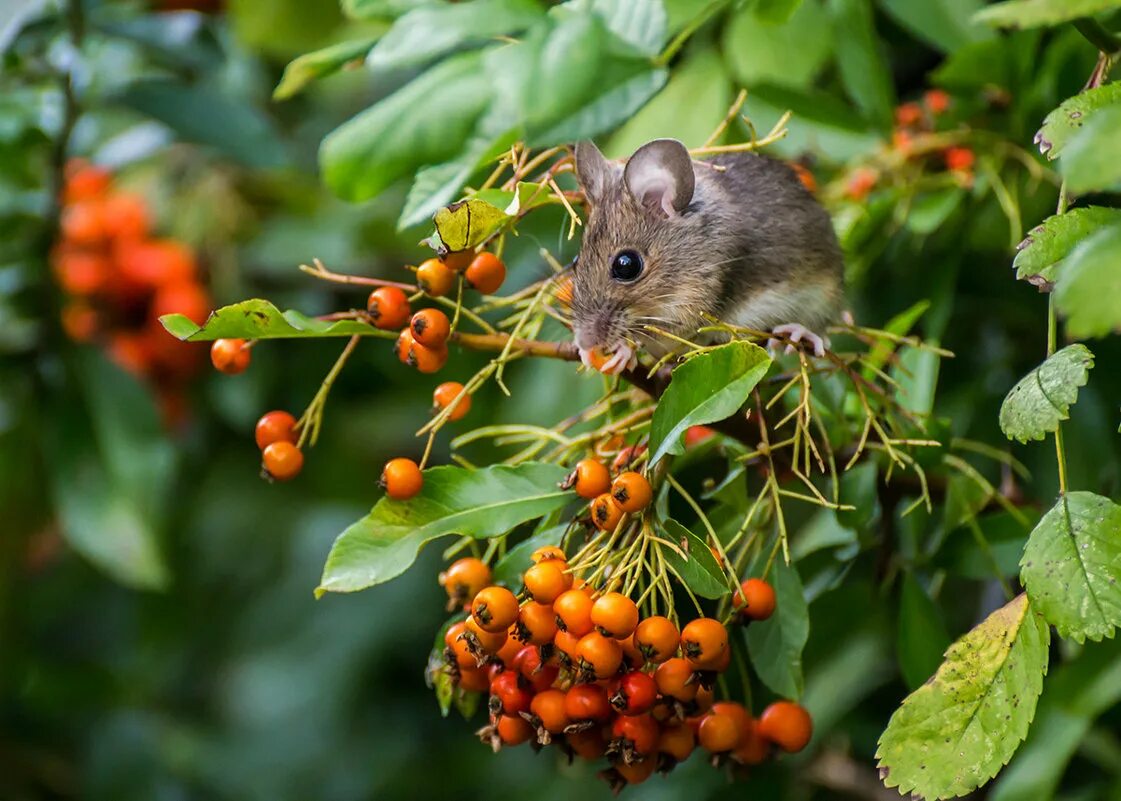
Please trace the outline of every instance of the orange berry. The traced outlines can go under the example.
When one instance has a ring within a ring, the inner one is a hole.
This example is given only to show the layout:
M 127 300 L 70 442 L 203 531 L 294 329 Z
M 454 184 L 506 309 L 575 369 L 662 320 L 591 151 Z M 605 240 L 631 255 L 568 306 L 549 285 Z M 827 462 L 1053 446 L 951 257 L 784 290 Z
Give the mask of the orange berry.
M 661 663 L 673 656 L 677 649 L 680 639 L 679 631 L 674 623 L 664 616 L 653 616 L 641 620 L 635 629 L 633 637 L 635 645 L 647 661 L 654 663 Z
M 697 736 L 700 745 L 711 753 L 717 754 L 729 752 L 735 748 L 739 742 L 740 732 L 734 719 L 727 715 L 716 713 L 709 713 L 702 718 L 698 727 Z
M 775 610 L 776 598 L 774 589 L 768 582 L 757 578 L 751 578 L 742 582 L 740 590 L 734 597 L 733 602 L 736 607 L 742 606 L 741 613 L 744 618 L 752 620 L 764 620 L 770 617 Z
M 931 89 L 926 92 L 923 97 L 923 102 L 929 112 L 936 116 L 943 114 L 948 110 L 951 103 L 950 95 L 946 92 L 940 89 Z
M 572 632 L 560 629 L 558 624 L 558 629 L 553 641 L 560 663 L 566 667 L 570 667 L 578 661 L 578 648 L 580 637 Z
M 611 471 L 617 473 L 638 460 L 647 450 L 646 445 L 631 445 L 621 449 L 612 461 L 611 467 Z
M 221 372 L 230 375 L 236 375 L 247 369 L 251 360 L 251 353 L 244 339 L 218 339 L 213 342 L 210 351 L 210 356 L 213 366 Z
M 602 371 L 603 366 L 606 364 L 610 357 L 599 348 L 593 348 L 588 355 L 588 359 L 592 367 L 598 371 Z
M 644 760 L 628 763 L 621 760 L 614 764 L 613 769 L 627 785 L 635 785 L 640 784 L 650 778 L 657 766 L 657 761 L 653 759 L 642 759 Z
M 523 573 L 523 579 L 526 589 L 535 601 L 544 604 L 552 604 L 558 597 L 572 586 L 572 576 L 566 570 L 568 565 L 552 558 L 533 565 Z
M 398 357 L 401 362 L 415 368 L 421 373 L 430 374 L 435 372 L 442 368 L 448 359 L 448 350 L 446 345 L 439 348 L 429 348 L 415 341 L 409 329 L 404 329 L 396 341 L 395 349 Z
M 492 253 L 484 251 L 476 256 L 466 269 L 464 275 L 468 285 L 485 295 L 493 294 L 500 288 L 506 277 L 506 269 L 504 263 Z
M 639 611 L 633 600 L 619 592 L 610 592 L 603 595 L 594 601 L 591 611 L 591 621 L 603 634 L 619 639 L 627 638 L 634 632 L 639 620 Z
M 464 387 L 460 382 L 449 381 L 441 384 L 434 390 L 433 396 L 434 412 L 438 412 L 454 404 L 448 416 L 448 421 L 456 421 L 463 418 L 470 410 L 472 401 L 471 394 L 462 394 Z
M 108 354 L 112 361 L 125 370 L 137 375 L 144 375 L 152 365 L 153 354 L 149 339 L 142 334 L 125 331 L 120 331 L 112 335 L 108 348 Z
M 652 501 L 652 489 L 647 479 L 639 473 L 631 471 L 623 473 L 617 477 L 611 486 L 611 494 L 621 510 L 625 513 L 636 513 L 645 508 Z
M 758 728 L 758 722 L 751 718 L 746 734 L 732 754 L 732 758 L 741 764 L 750 765 L 762 764 L 769 756 L 770 748 L 769 742 L 760 735 Z
M 198 325 L 203 325 L 211 310 L 211 299 L 203 286 L 192 279 L 188 279 L 175 283 L 167 284 L 159 287 L 152 299 L 149 311 L 150 318 L 155 321 L 167 314 L 183 314 Z
M 697 715 L 702 715 L 710 710 L 714 703 L 714 690 L 710 687 L 706 687 L 702 685 L 698 687 L 697 693 L 693 701 L 693 706 Z
M 558 629 L 556 623 L 555 616 L 551 605 L 530 601 L 520 607 L 517 621 L 514 625 L 517 637 L 520 641 L 529 645 L 541 646 L 553 642 Z
M 397 330 L 401 328 L 408 322 L 411 310 L 407 295 L 398 287 L 381 287 L 372 291 L 367 302 L 367 310 L 375 326 L 380 329 L 387 330 Z
M 433 258 L 425 261 L 418 267 L 416 275 L 418 285 L 422 291 L 433 297 L 440 297 L 448 294 L 455 284 L 456 274 L 439 259 Z
M 505 631 L 517 620 L 519 613 L 519 606 L 516 598 L 511 591 L 503 587 L 494 585 L 481 589 L 475 596 L 471 605 L 471 613 L 478 625 L 485 630 L 492 632 Z
M 468 617 L 465 621 L 466 630 L 475 640 L 482 651 L 488 654 L 497 655 L 505 645 L 509 639 L 507 631 L 493 632 L 486 631 L 480 627 L 473 617 Z
M 656 752 L 660 734 L 660 728 L 652 716 L 647 713 L 635 715 L 621 715 L 614 720 L 612 727 L 612 739 L 618 743 L 622 744 L 633 753 L 639 755 L 646 755 Z
M 439 574 L 438 581 L 444 588 L 450 600 L 460 606 L 469 604 L 480 590 L 489 585 L 492 579 L 491 569 L 479 559 L 472 557 L 465 557 L 455 561 L 444 571 Z
M 602 731 L 598 726 L 590 729 L 565 734 L 565 743 L 572 752 L 586 760 L 591 761 L 597 760 L 604 754 L 607 744 L 604 738 Z
M 896 129 L 892 134 L 892 148 L 905 157 L 909 156 L 912 150 L 914 142 L 911 133 L 905 130 Z
M 563 550 L 557 546 L 547 545 L 535 549 L 531 555 L 531 561 L 535 564 L 543 561 L 554 560 L 566 561 L 567 558 Z
M 502 714 L 496 724 L 496 732 L 502 744 L 508 746 L 516 746 L 528 741 L 536 735 L 533 727 L 523 718 L 517 715 Z
M 72 295 L 87 295 L 95 293 L 102 289 L 110 278 L 111 266 L 105 257 L 94 252 L 69 248 L 60 248 L 55 254 L 53 265 L 56 278 L 63 290 Z
M 182 243 L 174 240 L 142 240 L 131 241 L 115 250 L 118 267 L 122 276 L 129 281 L 145 287 L 191 281 L 195 278 L 197 267 L 193 251 Z
M 660 693 L 664 696 L 686 703 L 693 701 L 697 694 L 699 685 L 694 679 L 694 668 L 685 658 L 673 657 L 660 664 L 653 674 Z
M 450 269 L 456 272 L 462 272 L 468 267 L 477 254 L 472 248 L 464 250 L 446 253 L 442 258 L 443 263 Z
M 878 181 L 879 175 L 877 171 L 868 167 L 861 167 L 852 171 L 850 175 L 844 191 L 845 196 L 857 202 L 867 197 Z
M 597 497 L 590 505 L 591 516 L 594 525 L 603 530 L 612 531 L 616 528 L 623 516 L 623 512 L 610 494 L 606 493 Z
M 445 345 L 450 334 L 450 322 L 445 313 L 438 309 L 428 308 L 417 312 L 411 317 L 410 328 L 415 342 L 429 348 L 437 349 Z
M 694 447 L 710 439 L 716 435 L 716 431 L 711 427 L 700 425 L 688 427 L 684 437 L 684 442 L 687 447 Z
M 592 599 L 587 592 L 581 589 L 569 589 L 558 596 L 553 602 L 553 607 L 558 623 L 558 627 L 576 637 L 581 637 L 593 630 L 594 626 L 591 617 L 591 612 L 593 605 Z
M 133 193 L 120 192 L 106 196 L 104 201 L 103 224 L 108 235 L 120 240 L 130 241 L 142 239 L 149 233 L 150 221 L 147 204 L 142 197 Z
M 952 171 L 966 171 L 971 169 L 975 162 L 975 154 L 969 147 L 952 147 L 945 150 L 944 157 L 947 168 Z
M 63 329 L 68 337 L 77 342 L 90 342 L 98 332 L 100 324 L 97 312 L 86 303 L 82 301 L 70 301 L 64 306 L 61 312 L 61 321 Z
M 299 474 L 303 465 L 303 454 L 295 444 L 285 441 L 278 441 L 267 446 L 262 452 L 263 468 L 271 478 L 280 481 L 287 481 Z
M 898 106 L 895 110 L 895 120 L 898 125 L 904 127 L 914 127 L 920 125 L 923 120 L 923 111 L 919 104 L 912 102 L 908 102 Z
M 760 735 L 783 750 L 791 753 L 801 751 L 809 742 L 812 736 L 812 720 L 808 712 L 796 702 L 780 701 L 772 704 L 764 710 L 757 724 Z
M 696 736 L 692 728 L 685 724 L 676 724 L 663 727 L 660 734 L 658 744 L 658 752 L 667 755 L 677 762 L 683 761 L 690 756 L 695 747 L 696 741 Z
M 489 689 L 490 679 L 485 670 L 477 667 L 464 666 L 460 666 L 458 677 L 456 681 L 456 686 L 463 691 L 474 692 L 484 692 Z
M 560 734 L 569 725 L 570 720 L 565 710 L 565 691 L 550 688 L 543 691 L 534 696 L 530 706 L 530 712 L 539 719 L 541 728 L 552 734 Z
M 63 201 L 65 205 L 72 205 L 79 202 L 95 198 L 105 193 L 111 184 L 112 178 L 110 173 L 103 168 L 93 165 L 82 159 L 72 159 L 66 166 L 66 178 L 63 193 Z
M 568 717 L 574 721 L 588 721 L 605 722 L 612 716 L 613 712 L 607 693 L 603 688 L 596 684 L 576 684 L 567 691 L 565 702 L 565 710 Z
M 563 483 L 564 488 L 571 487 L 579 496 L 590 500 L 610 491 L 611 487 L 610 475 L 606 466 L 597 460 L 589 458 L 579 461 L 574 470 Z
M 395 500 L 407 500 L 415 496 L 421 491 L 423 484 L 423 475 L 419 467 L 413 460 L 406 458 L 394 458 L 385 465 L 378 484 L 385 489 L 388 496 Z
M 705 617 L 690 621 L 682 630 L 680 639 L 682 651 L 687 660 L 698 669 L 705 670 L 715 669 L 721 662 L 728 648 L 728 632 L 718 620 Z
M 737 747 L 748 734 L 754 723 L 752 716 L 742 704 L 730 701 L 720 701 L 712 704 L 711 713 L 725 715 L 734 721 L 738 732 Z
M 295 428 L 297 421 L 289 412 L 280 410 L 275 410 L 267 413 L 258 420 L 255 429 L 255 438 L 258 448 L 262 450 L 275 442 L 285 441 L 294 444 L 299 440 Z
M 586 672 L 592 674 L 598 679 L 603 679 L 614 675 L 622 664 L 623 654 L 620 644 L 614 639 L 607 637 L 596 631 L 592 631 L 580 639 L 577 649 L 577 660 L 580 667 Z

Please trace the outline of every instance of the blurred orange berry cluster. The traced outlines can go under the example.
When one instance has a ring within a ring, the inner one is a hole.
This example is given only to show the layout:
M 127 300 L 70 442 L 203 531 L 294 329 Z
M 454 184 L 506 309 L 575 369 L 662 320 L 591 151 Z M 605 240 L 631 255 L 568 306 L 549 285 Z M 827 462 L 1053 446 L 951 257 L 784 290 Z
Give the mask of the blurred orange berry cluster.
M 201 324 L 211 309 L 210 295 L 200 279 L 194 251 L 182 242 L 152 236 L 149 206 L 142 196 L 116 188 L 110 171 L 76 159 L 68 165 L 61 201 L 60 239 L 51 252 L 51 267 L 58 283 L 67 296 L 61 311 L 63 330 L 76 342 L 101 344 L 112 360 L 133 374 L 153 381 L 167 401 L 198 366 L 201 352 L 167 334 L 159 323 L 160 315 L 179 312 Z

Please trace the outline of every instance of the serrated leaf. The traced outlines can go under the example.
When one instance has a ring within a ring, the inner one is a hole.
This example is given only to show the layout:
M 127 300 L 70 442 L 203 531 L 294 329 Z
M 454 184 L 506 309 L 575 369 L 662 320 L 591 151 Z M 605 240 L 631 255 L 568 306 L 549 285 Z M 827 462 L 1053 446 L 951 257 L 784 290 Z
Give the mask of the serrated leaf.
M 1112 332 L 1121 331 L 1121 225 L 1116 224 L 1097 232 L 1080 243 L 1068 257 L 1064 271 L 1059 275 L 1055 291 L 1056 308 L 1066 319 L 1066 332 L 1069 337 L 1077 339 L 1105 336 Z
M 483 42 L 496 37 L 515 34 L 528 28 L 543 17 L 543 12 L 536 0 L 476 0 L 469 2 L 425 6 L 409 11 L 398 19 L 370 52 L 366 63 L 373 70 L 399 69 L 418 66 L 466 45 Z
M 1000 411 L 1000 426 L 1006 437 L 1022 442 L 1044 439 L 1047 433 L 1054 432 L 1062 421 L 1069 419 L 1069 409 L 1077 400 L 1079 388 L 1085 385 L 1094 362 L 1093 354 L 1084 345 L 1076 344 L 1064 348 L 1054 354 L 1017 383 L 1005 398 Z
M 422 492 L 406 502 L 382 498 L 369 514 L 341 533 L 333 545 L 325 563 L 322 579 L 315 593 L 356 591 L 390 580 L 405 571 L 414 561 L 421 547 L 430 540 L 453 533 L 481 539 L 503 534 L 520 524 L 538 518 L 562 507 L 571 500 L 572 494 L 557 488 L 566 470 L 557 464 L 525 463 L 517 466 L 498 465 L 479 469 L 443 466 L 425 470 Z
M 1115 191 L 1121 188 L 1121 138 L 1116 134 L 1121 127 L 1121 103 L 1100 110 L 1090 116 L 1083 127 L 1070 138 L 1060 162 L 1060 172 L 1065 179 L 1069 190 L 1076 194 L 1103 191 Z
M 453 252 L 475 247 L 485 241 L 513 219 L 502 210 L 485 201 L 474 196 L 439 209 L 433 217 L 436 229 L 436 234 L 445 247 Z
M 984 9 L 974 15 L 973 20 L 979 23 L 986 23 L 997 27 L 1028 28 L 1054 25 L 1121 7 L 1121 0 L 1007 0 Z
M 355 320 L 329 321 L 317 320 L 294 310 L 282 312 L 268 300 L 252 299 L 223 307 L 211 313 L 202 327 L 180 313 L 161 316 L 160 322 L 170 334 L 183 341 L 210 341 L 221 338 L 264 339 L 276 338 L 325 337 L 361 335 L 379 336 L 384 334 L 369 324 Z
M 663 548 L 662 552 L 665 559 L 692 591 L 699 596 L 712 599 L 722 598 L 730 592 L 728 582 L 706 543 L 690 530 L 675 520 L 667 518 L 661 525 L 666 538 L 672 542 L 686 554 L 688 558 L 684 558 L 670 548 Z
M 370 37 L 365 39 L 343 42 L 300 56 L 287 65 L 280 80 L 273 93 L 273 100 L 282 100 L 290 98 L 298 93 L 315 80 L 329 75 L 341 69 L 348 63 L 360 58 L 364 58 L 377 41 L 377 37 Z
M 1071 210 L 1061 215 L 1053 215 L 1031 230 L 1018 247 L 1018 252 L 1013 263 L 1017 279 L 1025 280 L 1045 291 L 1051 291 L 1068 256 L 1082 240 L 1106 225 L 1121 223 L 1121 209 L 1091 206 Z
M 931 680 L 907 697 L 891 719 L 879 742 L 877 757 L 884 784 L 931 801 L 965 795 L 990 780 L 1011 757 L 1027 733 L 1036 708 L 1047 666 L 1050 630 L 1043 618 L 1032 610 L 1026 595 L 1021 595 L 993 613 L 948 649 L 945 660 Z
M 1115 82 L 1085 91 L 1068 99 L 1046 116 L 1040 129 L 1033 140 L 1042 153 L 1052 160 L 1058 157 L 1074 134 L 1085 125 L 1093 115 L 1105 108 L 1121 102 L 1121 83 Z
M 768 578 L 774 588 L 776 596 L 775 613 L 765 621 L 755 621 L 746 626 L 746 638 L 750 659 L 760 680 L 775 693 L 785 698 L 798 699 L 805 688 L 802 667 L 802 653 L 809 636 L 809 616 L 801 581 L 794 567 L 787 565 L 781 558 L 775 560 Z
M 738 411 L 771 365 L 771 359 L 765 350 L 754 344 L 742 341 L 729 343 L 691 358 L 673 370 L 671 382 L 659 401 L 650 429 L 650 464 L 654 466 L 665 454 L 680 454 L 684 452 L 683 436 L 690 426 L 707 424 L 724 420 Z
M 1121 533 L 1121 507 L 1107 498 L 1088 492 L 1069 492 L 1042 518 L 1030 536 L 1021 561 L 1021 578 L 1034 607 L 1064 637 L 1080 642 L 1112 637 L 1116 626 L 1121 625 Z

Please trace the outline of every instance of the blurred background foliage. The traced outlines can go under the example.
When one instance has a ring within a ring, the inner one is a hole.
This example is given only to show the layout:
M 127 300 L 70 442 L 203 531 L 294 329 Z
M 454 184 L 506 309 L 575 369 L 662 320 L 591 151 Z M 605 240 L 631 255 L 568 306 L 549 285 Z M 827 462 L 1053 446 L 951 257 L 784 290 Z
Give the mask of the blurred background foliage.
M 363 304 L 360 296 L 311 284 L 294 266 L 318 256 L 332 269 L 386 276 L 419 257 L 424 226 L 397 227 L 416 168 L 461 154 L 474 125 L 450 119 L 444 83 L 412 97 L 385 123 L 382 155 L 367 153 L 327 182 L 349 197 L 360 172 L 413 153 L 375 198 L 347 204 L 322 187 L 316 153 L 325 134 L 423 72 L 415 41 L 382 69 L 357 63 L 411 0 L 271 0 L 46 3 L 29 0 L 0 11 L 0 474 L 0 799 L 177 799 L 532 798 L 607 797 L 586 766 L 561 767 L 524 749 L 493 755 L 471 739 L 471 724 L 441 717 L 422 675 L 433 632 L 443 619 L 436 548 L 396 582 L 352 596 L 311 598 L 332 537 L 371 505 L 384 459 L 418 450 L 410 433 L 426 413 L 431 389 L 377 346 L 362 347 L 331 396 L 322 439 L 298 481 L 280 487 L 260 481 L 252 425 L 265 408 L 302 409 L 335 356 L 329 342 L 289 342 L 256 349 L 253 370 L 232 379 L 199 372 L 170 388 L 122 357 L 122 336 L 161 336 L 151 328 L 100 330 L 80 345 L 60 322 L 68 302 L 50 266 L 66 160 L 85 156 L 147 202 L 154 230 L 191 248 L 215 305 L 258 295 L 312 313 Z M 1046 299 L 1009 270 L 1013 245 L 1056 206 L 1057 182 L 1030 144 L 1042 116 L 1083 86 L 1097 54 L 1073 28 L 1000 33 L 970 21 L 983 0 L 754 0 L 736 3 L 664 0 L 663 37 L 693 32 L 662 66 L 652 66 L 631 109 L 610 101 L 594 124 L 573 116 L 604 83 L 567 49 L 533 100 L 552 97 L 557 118 L 532 120 L 545 144 L 595 132 L 615 156 L 656 135 L 702 144 L 740 87 L 748 88 L 747 113 L 761 135 L 790 108 L 790 134 L 770 151 L 812 168 L 847 248 L 850 300 L 858 321 L 878 326 L 920 301 L 930 303 L 916 330 L 958 356 L 914 364 L 920 405 L 931 403 L 946 433 L 1009 449 L 995 424 L 1003 395 L 1044 355 Z M 805 656 L 806 699 L 818 729 L 815 752 L 761 770 L 748 790 L 761 798 L 888 798 L 871 767 L 876 739 L 899 700 L 938 663 L 941 648 L 998 603 L 988 564 L 960 510 L 977 500 L 959 492 L 940 519 L 882 520 L 874 490 L 848 526 L 868 533 L 916 571 L 889 583 L 869 564 L 841 571 L 847 536 L 825 529 L 804 547 L 813 631 Z M 1080 648 L 1064 642 L 1028 742 L 985 795 L 998 799 L 1121 799 L 1121 651 L 1109 641 Z M 1115 337 L 1094 343 L 1099 366 L 1066 427 L 1072 487 L 1121 495 L 1121 440 L 1117 435 L 1121 347 Z M 572 407 L 574 391 L 596 394 L 595 379 L 576 382 L 565 364 L 524 365 L 509 374 L 514 398 L 477 397 L 474 420 L 552 421 Z M 931 86 L 947 90 L 952 104 L 933 126 L 975 155 L 967 170 L 947 170 L 938 153 L 912 155 L 900 133 L 898 106 L 918 101 Z M 507 251 L 515 285 L 546 274 L 536 249 L 571 255 L 562 212 L 537 214 Z M 739 791 L 695 760 L 642 790 L 643 798 L 705 798 Z M 1032 476 L 1015 487 L 1032 515 L 1051 504 L 1057 482 L 1050 448 L 1014 446 Z M 1000 512 L 977 519 L 1005 575 L 1012 576 L 1028 532 Z M 447 377 L 466 378 L 479 365 L 464 353 Z M 621 39 L 638 40 L 625 17 L 615 20 Z M 918 553 L 931 529 L 941 547 Z M 1009 481 L 986 461 L 988 479 Z

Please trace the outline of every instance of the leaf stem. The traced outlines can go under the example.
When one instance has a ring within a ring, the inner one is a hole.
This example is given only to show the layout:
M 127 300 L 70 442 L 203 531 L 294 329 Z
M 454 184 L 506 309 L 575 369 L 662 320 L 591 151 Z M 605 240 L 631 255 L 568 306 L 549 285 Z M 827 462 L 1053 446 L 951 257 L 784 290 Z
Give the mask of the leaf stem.
M 688 41 L 710 18 L 727 4 L 728 0 L 715 0 L 710 3 L 689 21 L 685 26 L 670 42 L 654 61 L 654 66 L 663 67 L 667 65 Z
M 1060 495 L 1065 496 L 1067 492 L 1067 470 L 1062 424 L 1058 423 L 1054 434 Z M 1047 356 L 1051 356 L 1057 351 L 1058 327 L 1055 293 L 1051 292 L 1048 297 Z M 1066 181 L 1060 187 L 1057 209 L 1057 216 L 1066 213 L 1069 202 Z
M 1074 20 L 1072 24 L 1085 39 L 1096 47 L 1104 54 L 1111 55 L 1121 52 L 1121 38 L 1107 30 L 1094 19 L 1089 17 Z

